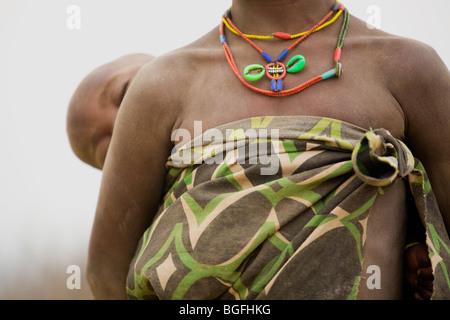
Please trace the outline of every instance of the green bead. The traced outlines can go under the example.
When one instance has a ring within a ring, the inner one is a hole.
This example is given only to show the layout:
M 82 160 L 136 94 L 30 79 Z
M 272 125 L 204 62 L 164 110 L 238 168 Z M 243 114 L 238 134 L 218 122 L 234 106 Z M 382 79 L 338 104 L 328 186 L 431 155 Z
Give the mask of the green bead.
M 305 58 L 301 55 L 296 55 L 286 64 L 287 72 L 291 73 L 295 73 L 301 71 L 305 66 L 306 62 Z
M 265 73 L 265 69 L 262 65 L 256 64 L 250 64 L 252 65 L 248 65 L 244 70 L 244 75 L 247 80 L 252 81 L 256 81 L 262 78 L 262 77 Z

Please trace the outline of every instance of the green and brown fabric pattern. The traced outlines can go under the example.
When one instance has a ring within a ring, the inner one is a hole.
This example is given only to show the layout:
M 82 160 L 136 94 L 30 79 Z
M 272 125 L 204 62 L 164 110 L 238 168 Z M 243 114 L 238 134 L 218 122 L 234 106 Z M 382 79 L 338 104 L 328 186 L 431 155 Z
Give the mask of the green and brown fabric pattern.
M 371 207 L 379 193 L 401 179 L 408 179 L 420 218 L 424 225 L 435 277 L 433 298 L 440 299 L 450 298 L 449 264 L 450 260 L 449 239 L 424 169 L 402 142 L 394 138 L 385 130 L 366 130 L 351 124 L 328 118 L 295 116 L 250 118 L 227 124 L 206 132 L 176 150 L 168 160 L 167 192 L 153 223 L 143 236 L 130 269 L 127 287 L 128 298 L 146 299 L 356 299 L 362 273 L 367 222 Z

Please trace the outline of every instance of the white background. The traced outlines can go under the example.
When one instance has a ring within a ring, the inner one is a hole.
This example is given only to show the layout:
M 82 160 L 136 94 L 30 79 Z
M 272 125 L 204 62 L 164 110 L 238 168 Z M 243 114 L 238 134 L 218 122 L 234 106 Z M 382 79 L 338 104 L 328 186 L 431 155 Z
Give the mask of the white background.
M 102 173 L 79 161 L 72 152 L 67 139 L 65 126 L 67 107 L 71 95 L 83 77 L 94 68 L 128 53 L 141 52 L 158 55 L 190 43 L 218 25 L 221 15 L 231 4 L 231 0 L 167 0 L 161 1 L 145 0 L 79 0 L 0 0 L 0 299 L 75 299 L 90 298 L 90 292 L 83 278 L 81 290 L 68 290 L 66 286 L 66 270 L 69 265 L 80 265 L 84 277 L 85 259 Z M 434 47 L 446 64 L 450 67 L 449 20 L 450 0 L 342 0 L 350 12 L 366 22 L 372 18 L 371 5 L 380 9 L 380 27 L 385 31 L 425 42 Z M 77 5 L 81 10 L 81 30 L 71 30 L 65 25 L 69 15 L 66 9 L 71 5 Z

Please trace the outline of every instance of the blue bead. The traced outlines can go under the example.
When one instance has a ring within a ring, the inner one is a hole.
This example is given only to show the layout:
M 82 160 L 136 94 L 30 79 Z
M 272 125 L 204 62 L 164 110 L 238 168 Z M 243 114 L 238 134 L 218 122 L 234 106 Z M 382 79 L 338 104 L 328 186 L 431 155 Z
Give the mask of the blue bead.
M 282 91 L 283 87 L 283 81 L 284 80 L 280 79 L 278 80 L 277 81 L 277 91 Z
M 289 50 L 288 49 L 284 49 L 280 54 L 277 59 L 277 61 L 281 61 L 286 57 L 289 52 Z
M 220 35 L 220 39 L 222 44 L 223 45 L 226 41 L 227 43 L 225 35 Z
M 321 75 L 322 79 L 325 80 L 332 77 L 336 75 L 336 69 L 334 69 L 336 68 L 332 69 L 326 72 Z
M 267 53 L 266 52 L 262 52 L 261 54 L 264 59 L 268 62 L 270 63 L 274 62 L 273 58 Z
M 333 6 L 331 10 L 332 11 L 337 11 L 339 9 L 340 5 L 339 1 L 338 3 L 337 1 Z
M 271 90 L 273 91 L 277 91 L 277 80 L 273 79 L 271 81 Z

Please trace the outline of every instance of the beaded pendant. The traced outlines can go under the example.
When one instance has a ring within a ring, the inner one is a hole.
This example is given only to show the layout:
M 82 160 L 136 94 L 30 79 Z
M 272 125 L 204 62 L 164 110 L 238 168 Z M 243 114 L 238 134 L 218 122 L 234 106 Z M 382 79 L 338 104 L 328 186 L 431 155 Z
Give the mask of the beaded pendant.
M 248 66 L 244 69 L 244 76 L 247 80 L 252 81 L 259 81 L 265 74 L 271 81 L 271 87 L 272 91 L 282 91 L 283 87 L 283 80 L 287 73 L 296 73 L 300 71 L 305 67 L 306 63 L 305 58 L 301 55 L 295 55 L 285 66 L 281 61 L 279 56 L 277 60 L 273 60 L 267 53 L 265 56 L 266 60 L 271 62 L 264 67 L 258 64 L 252 64 Z

